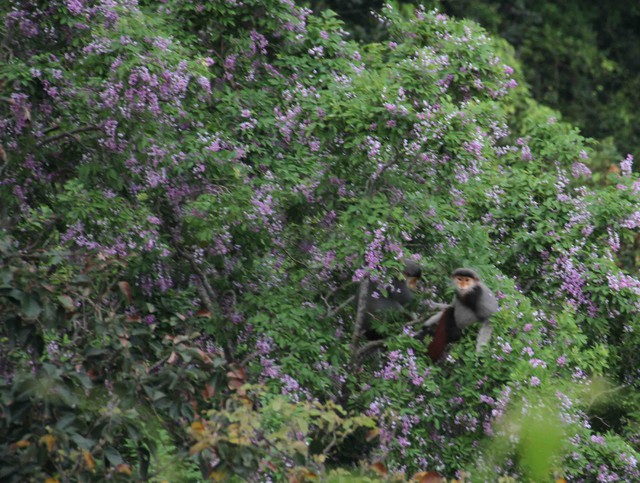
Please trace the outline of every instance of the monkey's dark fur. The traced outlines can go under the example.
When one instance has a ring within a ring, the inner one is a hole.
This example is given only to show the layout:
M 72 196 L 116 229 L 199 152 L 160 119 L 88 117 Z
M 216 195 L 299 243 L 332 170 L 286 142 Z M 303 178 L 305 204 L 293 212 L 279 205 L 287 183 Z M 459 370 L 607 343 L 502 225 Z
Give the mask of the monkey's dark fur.
M 384 317 L 386 313 L 399 313 L 403 312 L 405 306 L 410 303 L 413 298 L 412 288 L 407 283 L 407 279 L 419 279 L 422 274 L 421 266 L 411 260 L 406 259 L 403 273 L 404 279 L 393 278 L 391 287 L 388 291 L 388 295 L 383 297 L 378 286 L 374 283 L 369 284 L 369 290 L 365 302 L 365 317 L 362 328 L 362 334 L 368 341 L 379 340 L 386 337 L 373 327 L 373 320 Z

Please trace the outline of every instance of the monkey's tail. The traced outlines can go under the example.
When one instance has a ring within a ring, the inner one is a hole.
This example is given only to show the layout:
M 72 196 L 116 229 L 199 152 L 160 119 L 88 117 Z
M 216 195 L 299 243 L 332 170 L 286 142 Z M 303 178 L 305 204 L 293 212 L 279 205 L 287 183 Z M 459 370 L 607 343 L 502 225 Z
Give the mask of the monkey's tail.
M 427 349 L 427 354 L 435 364 L 440 359 L 446 347 L 450 340 L 449 328 L 453 324 L 454 308 L 450 307 L 443 311 L 443 313 L 437 325 L 435 333 L 432 340 Z

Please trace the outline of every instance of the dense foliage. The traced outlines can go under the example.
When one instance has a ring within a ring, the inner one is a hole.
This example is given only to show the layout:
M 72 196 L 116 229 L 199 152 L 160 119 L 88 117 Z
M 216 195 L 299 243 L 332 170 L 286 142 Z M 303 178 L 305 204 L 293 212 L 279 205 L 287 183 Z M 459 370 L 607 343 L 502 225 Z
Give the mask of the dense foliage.
M 602 144 L 592 162 L 601 167 L 608 167 L 615 158 L 618 151 L 632 153 L 636 158 L 640 155 L 638 130 L 640 101 L 638 81 L 640 72 L 640 38 L 637 26 L 640 22 L 640 5 L 632 0 L 607 3 L 592 1 L 554 1 L 526 0 L 516 2 L 505 0 L 435 0 L 427 2 L 399 0 L 400 7 L 408 9 L 420 3 L 435 7 L 457 18 L 474 19 L 494 35 L 502 37 L 512 45 L 523 68 L 520 74 L 530 87 L 533 97 L 539 102 L 559 110 L 567 120 L 580 127 L 584 135 L 600 140 Z M 381 0 L 310 0 L 312 7 L 334 9 L 358 38 L 378 40 L 384 31 L 367 12 L 379 11 L 385 2 Z
M 640 155 L 640 138 L 637 130 L 640 101 L 638 81 L 640 70 L 640 36 L 637 26 L 640 21 L 640 5 L 633 1 L 621 1 L 607 5 L 600 2 L 568 1 L 560 3 L 532 1 L 514 2 L 490 0 L 485 2 L 452 1 L 444 0 L 439 4 L 450 14 L 475 19 L 492 32 L 501 35 L 514 47 L 525 68 L 524 74 L 535 98 L 539 101 L 560 110 L 567 119 L 579 126 L 586 136 L 608 141 L 622 151 Z M 610 153 L 605 151 L 606 158 L 610 161 Z
M 0 81 L 0 226 L 0 338 L 0 477 L 4 480 L 198 479 L 202 475 L 218 479 L 303 481 L 332 467 L 383 460 L 379 473 L 436 471 L 448 477 L 479 479 L 501 476 L 606 481 L 638 479 L 638 321 L 640 281 L 630 272 L 627 252 L 640 225 L 640 183 L 627 156 L 602 184 L 593 180 L 588 166 L 590 149 L 577 131 L 528 99 L 529 110 L 513 120 L 515 82 L 508 52 L 475 24 L 419 9 L 407 20 L 389 8 L 380 19 L 389 39 L 364 45 L 350 41 L 333 15 L 315 16 L 285 0 L 227 2 L 66 0 L 34 3 L 14 0 L 4 7 L 4 35 Z M 419 259 L 426 275 L 415 313 L 428 314 L 430 302 L 450 299 L 447 275 L 457 266 L 475 267 L 501 300 L 490 347 L 477 355 L 471 328 L 442 364 L 433 365 L 406 320 L 388 320 L 386 348 L 368 357 L 355 357 L 362 342 L 353 337 L 357 284 L 365 279 L 384 284 L 397 274 L 405 257 Z

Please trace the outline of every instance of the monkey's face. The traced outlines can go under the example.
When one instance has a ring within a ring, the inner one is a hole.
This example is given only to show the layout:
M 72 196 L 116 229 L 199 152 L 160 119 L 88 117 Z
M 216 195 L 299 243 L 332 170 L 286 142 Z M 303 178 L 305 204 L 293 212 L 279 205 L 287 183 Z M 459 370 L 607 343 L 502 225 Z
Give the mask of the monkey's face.
M 455 287 L 458 292 L 464 293 L 474 288 L 477 282 L 474 278 L 466 276 L 457 275 L 452 277 L 453 281 Z
M 406 285 L 412 290 L 416 290 L 419 277 L 405 276 Z

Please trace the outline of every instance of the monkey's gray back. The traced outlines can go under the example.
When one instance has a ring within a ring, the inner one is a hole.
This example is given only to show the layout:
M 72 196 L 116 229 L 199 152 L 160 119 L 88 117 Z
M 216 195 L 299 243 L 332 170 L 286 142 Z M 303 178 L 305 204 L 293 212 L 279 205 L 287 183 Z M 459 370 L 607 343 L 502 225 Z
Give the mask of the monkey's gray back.
M 383 296 L 376 284 L 371 284 L 366 302 L 366 308 L 367 312 L 372 313 L 380 312 L 390 310 L 401 310 L 403 306 L 407 304 L 412 300 L 413 296 L 411 291 L 404 282 L 394 279 L 391 286 L 388 290 L 387 298 Z

